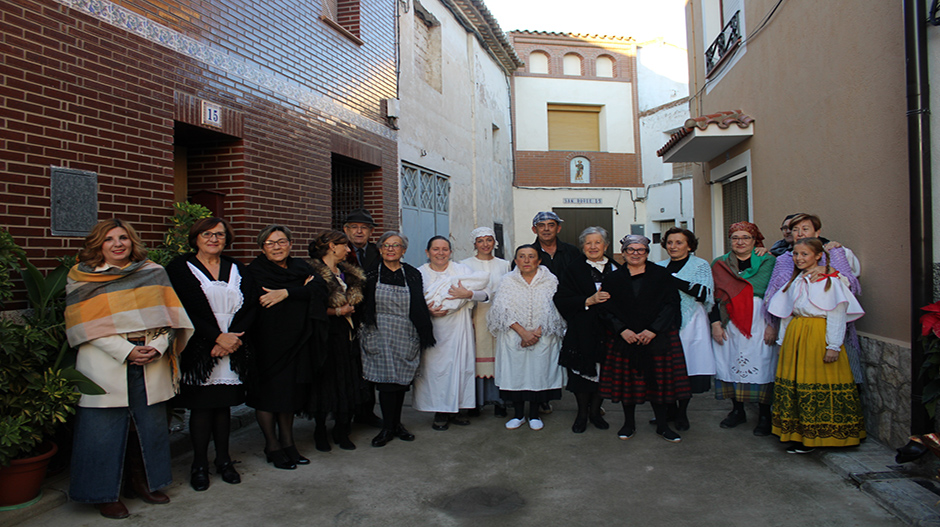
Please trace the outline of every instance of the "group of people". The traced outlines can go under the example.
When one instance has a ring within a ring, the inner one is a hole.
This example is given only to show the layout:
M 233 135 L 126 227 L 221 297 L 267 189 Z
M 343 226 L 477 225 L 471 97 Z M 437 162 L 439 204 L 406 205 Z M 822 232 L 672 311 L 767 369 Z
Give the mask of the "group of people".
M 292 424 L 297 415 L 315 420 L 314 445 L 320 451 L 357 448 L 349 438 L 353 421 L 379 427 L 371 446 L 416 439 L 400 420 L 407 391 L 413 389 L 413 408 L 431 413 L 433 430 L 465 425 L 490 403 L 509 429 L 543 429 L 542 417 L 567 388 L 578 402 L 572 432 L 610 428 L 601 406 L 604 399 L 623 405 L 624 423 L 616 435 L 625 441 L 636 434 L 635 407 L 650 402 L 658 435 L 673 443 L 690 427 L 687 410 L 692 394 L 709 391 L 714 376 L 717 398 L 733 400 L 732 412 L 720 423 L 726 429 L 746 422 L 744 403 L 756 401 L 761 409 L 754 435 L 777 435 L 799 454 L 816 446 L 852 446 L 865 436 L 857 388 L 862 381 L 853 322 L 864 313 L 858 303 L 858 262 L 847 248 L 819 238 L 820 219 L 803 214 L 786 218 L 783 249 L 777 256 L 762 248 L 763 236 L 754 224 L 739 221 L 730 228 L 731 251 L 709 263 L 693 255 L 698 241 L 688 229 L 672 228 L 661 239 L 670 259 L 649 263 L 650 239 L 632 234 L 620 240 L 622 264 L 612 258 L 608 231 L 597 226 L 583 230 L 576 246 L 558 240 L 563 221 L 553 212 L 539 212 L 531 222 L 536 241 L 517 247 L 510 262 L 494 256 L 498 244 L 493 230 L 482 226 L 471 233 L 476 255 L 455 263 L 449 238 L 435 235 L 425 246 L 428 262 L 417 269 L 402 261 L 410 242 L 401 232 L 387 231 L 371 244 L 375 222 L 365 210 L 348 215 L 342 231 L 325 231 L 308 244 L 308 259 L 291 257 L 294 239 L 289 228 L 272 224 L 256 236 L 261 254 L 247 266 L 223 253 L 235 236 L 222 218 L 199 219 L 189 232 L 190 251 L 164 268 L 149 261 L 134 228 L 119 219 L 101 221 L 89 234 L 67 286 L 66 327 L 70 344 L 79 349 L 77 367 L 107 393 L 81 396 L 76 424 L 70 495 L 76 501 L 95 504 L 106 518 L 128 516 L 119 494 L 159 504 L 170 501 L 159 489 L 170 482 L 167 406 L 188 408 L 193 454 L 190 483 L 197 492 L 210 487 L 209 444 L 214 444 L 216 474 L 227 484 L 242 481 L 229 454 L 230 407 L 244 403 L 255 409 L 268 463 L 289 470 L 311 462 L 297 449 Z M 376 394 L 382 417 L 375 415 Z

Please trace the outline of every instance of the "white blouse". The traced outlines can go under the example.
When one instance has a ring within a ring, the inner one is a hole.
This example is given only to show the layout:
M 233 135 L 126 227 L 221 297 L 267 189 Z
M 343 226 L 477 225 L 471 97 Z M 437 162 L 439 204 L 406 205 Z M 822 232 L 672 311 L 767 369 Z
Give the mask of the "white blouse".
M 785 293 L 781 290 L 772 297 L 768 309 L 770 313 L 782 319 L 778 340 L 778 344 L 782 344 L 786 329 L 793 317 L 826 318 L 826 349 L 838 351 L 843 344 L 847 322 L 855 321 L 863 315 L 864 311 L 849 289 L 847 279 L 841 275 L 832 278 L 830 290 L 826 291 L 827 279 L 810 282 L 808 276 L 804 274 L 796 278 Z

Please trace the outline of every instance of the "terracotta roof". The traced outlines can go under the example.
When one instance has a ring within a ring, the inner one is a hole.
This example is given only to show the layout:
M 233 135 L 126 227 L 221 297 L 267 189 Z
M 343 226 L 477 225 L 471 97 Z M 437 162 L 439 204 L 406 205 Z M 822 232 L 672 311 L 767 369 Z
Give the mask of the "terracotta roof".
M 522 30 L 513 30 L 508 33 L 513 34 L 538 35 L 541 36 L 559 36 L 584 39 L 622 41 L 627 42 L 625 41 L 635 42 L 634 37 L 624 36 L 589 34 L 561 32 L 540 31 Z
M 683 128 L 671 135 L 669 139 L 664 146 L 657 151 L 657 155 L 661 157 L 696 128 L 704 131 L 711 125 L 715 125 L 719 128 L 726 129 L 735 124 L 742 129 L 746 129 L 754 122 L 753 118 L 743 113 L 742 109 L 741 110 L 725 111 L 693 118 L 687 119 L 684 124 Z
M 443 5 L 453 13 L 458 22 L 468 31 L 472 32 L 490 53 L 498 60 L 505 70 L 509 74 L 525 64 L 518 56 L 509 39 L 500 27 L 497 20 L 488 9 L 482 0 L 441 0 Z

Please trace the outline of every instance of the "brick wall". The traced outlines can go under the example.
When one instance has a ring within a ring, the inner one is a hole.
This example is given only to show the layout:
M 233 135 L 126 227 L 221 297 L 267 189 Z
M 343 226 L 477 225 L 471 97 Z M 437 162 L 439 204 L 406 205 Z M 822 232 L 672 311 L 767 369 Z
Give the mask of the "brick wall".
M 99 218 L 118 216 L 135 224 L 148 246 L 158 245 L 165 230 L 174 197 L 174 142 L 188 142 L 188 191 L 211 190 L 225 194 L 225 216 L 232 221 L 238 238 L 230 254 L 245 259 L 257 253 L 253 235 L 274 221 L 291 226 L 304 247 L 315 231 L 330 225 L 330 171 L 332 136 L 344 137 L 371 147 L 368 160 L 375 165 L 368 193 L 376 219 L 397 226 L 397 148 L 391 134 L 380 135 L 266 89 L 51 0 L 0 2 L 0 194 L 0 221 L 41 268 L 53 266 L 55 257 L 77 252 L 81 238 L 50 236 L 50 166 L 60 166 L 97 172 L 99 187 Z M 237 53 L 253 64 L 289 77 L 298 84 L 384 126 L 380 111 L 380 99 L 395 97 L 393 0 L 361 1 L 363 46 L 354 46 L 349 39 L 319 20 L 319 6 L 303 1 L 246 1 L 233 5 L 220 1 L 167 4 L 121 1 L 121 5 L 196 40 Z M 198 114 L 192 110 L 202 99 L 222 106 L 224 129 L 191 126 L 184 137 L 178 123 L 198 124 Z
M 643 187 L 639 173 L 639 157 L 634 154 L 620 154 L 600 152 L 536 151 L 516 151 L 516 172 L 514 186 L 555 187 L 562 186 L 583 188 L 602 187 Z M 590 184 L 572 184 L 569 169 L 571 158 L 582 155 L 591 161 Z
M 515 76 L 533 76 L 563 78 L 573 78 L 563 74 L 564 55 L 573 53 L 581 58 L 582 77 L 590 80 L 633 81 L 636 67 L 636 42 L 631 38 L 612 37 L 608 38 L 552 33 L 524 32 L 510 32 L 509 36 L 518 55 L 524 62 L 532 52 L 539 51 L 548 55 L 549 74 L 530 74 L 527 68 L 516 70 Z M 613 61 L 613 79 L 596 76 L 595 60 L 601 56 L 610 57 Z

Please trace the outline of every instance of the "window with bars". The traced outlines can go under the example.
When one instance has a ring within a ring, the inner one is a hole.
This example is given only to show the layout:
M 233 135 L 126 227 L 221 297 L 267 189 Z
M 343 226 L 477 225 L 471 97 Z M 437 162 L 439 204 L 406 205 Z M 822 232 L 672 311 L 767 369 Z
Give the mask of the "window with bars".
M 334 155 L 332 159 L 332 195 L 331 199 L 332 211 L 332 227 L 341 231 L 345 217 L 356 209 L 364 208 L 364 184 L 366 171 L 363 166 L 352 162 L 340 156 Z

